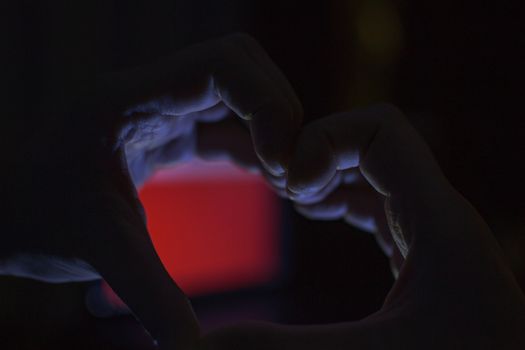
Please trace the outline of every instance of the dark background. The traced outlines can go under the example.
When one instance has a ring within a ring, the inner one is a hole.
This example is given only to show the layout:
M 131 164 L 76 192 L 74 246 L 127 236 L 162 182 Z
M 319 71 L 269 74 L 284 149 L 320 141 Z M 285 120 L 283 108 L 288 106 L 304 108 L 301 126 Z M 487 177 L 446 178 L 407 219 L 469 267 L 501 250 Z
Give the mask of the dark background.
M 19 25 L 8 28 L 18 40 L 14 45 L 25 46 L 23 79 L 34 82 L 34 97 L 40 96 L 46 77 L 65 69 L 60 84 L 75 84 L 82 74 L 69 56 L 60 56 L 55 46 L 83 41 L 74 33 L 97 33 L 95 46 L 105 54 L 94 58 L 95 70 L 101 72 L 136 65 L 193 43 L 237 31 L 248 32 L 255 37 L 289 78 L 304 105 L 308 121 L 336 111 L 379 101 L 393 102 L 401 107 L 427 140 L 452 183 L 472 202 L 492 227 L 521 285 L 525 288 L 525 195 L 523 158 L 525 122 L 523 116 L 524 13 L 519 1 L 395 1 L 381 0 L 329 1 L 218 1 L 208 0 L 127 2 L 122 0 L 100 2 L 95 9 L 83 2 L 64 2 L 56 11 L 46 5 L 20 2 L 8 7 Z M 287 278 L 276 286 L 196 299 L 194 303 L 197 312 L 211 328 L 221 320 L 233 321 L 250 317 L 289 323 L 317 323 L 356 320 L 378 309 L 393 281 L 386 261 L 372 237 L 341 222 L 313 222 L 303 218 L 285 206 L 289 266 Z M 84 306 L 85 284 L 52 285 L 3 276 L 0 280 L 0 338 L 18 339 L 29 348 L 151 348 L 149 341 L 135 321 L 128 317 L 97 319 L 88 314 Z M 78 16 L 93 27 L 82 28 L 74 16 Z

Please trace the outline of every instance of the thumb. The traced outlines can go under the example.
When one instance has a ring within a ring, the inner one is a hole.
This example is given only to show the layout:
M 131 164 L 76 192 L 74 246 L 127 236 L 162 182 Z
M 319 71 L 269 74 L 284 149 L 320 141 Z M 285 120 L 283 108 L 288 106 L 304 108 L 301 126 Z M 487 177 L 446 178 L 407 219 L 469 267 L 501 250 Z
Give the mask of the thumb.
M 102 174 L 102 180 L 94 186 L 90 186 L 84 197 L 84 221 L 76 224 L 82 231 L 76 240 L 75 245 L 78 255 L 94 267 L 143 324 L 162 349 L 192 349 L 197 345 L 199 334 L 199 327 L 191 306 L 183 292 L 172 279 L 164 267 L 154 248 L 147 231 L 136 194 L 123 166 L 119 169 L 119 164 L 124 164 L 124 159 L 116 160 L 112 159 L 101 171 L 110 171 L 111 175 Z
M 339 170 L 357 168 L 374 189 L 385 197 L 386 204 L 385 211 L 393 238 L 404 256 L 416 239 L 420 248 L 427 247 L 434 254 L 438 253 L 447 256 L 451 245 L 468 244 L 472 240 L 482 238 L 488 247 L 494 243 L 490 233 L 483 221 L 471 206 L 451 187 L 425 143 L 397 108 L 387 105 L 379 105 L 373 107 L 334 115 L 318 120 L 306 126 L 298 137 L 294 153 L 291 159 L 288 175 L 288 190 L 295 194 L 316 192 L 327 185 Z M 445 250 L 440 251 L 436 242 Z M 473 232 L 467 238 L 467 232 Z
M 392 237 L 402 255 L 406 258 L 396 282 L 377 316 L 397 320 L 395 325 L 389 324 L 384 331 L 401 334 L 404 339 L 424 344 L 426 339 L 439 339 L 443 345 L 475 340 L 478 344 L 480 331 L 494 342 L 519 334 L 523 327 L 525 299 L 505 262 L 490 229 L 477 212 L 447 181 L 425 143 L 396 107 L 382 105 L 347 113 L 337 114 L 317 121 L 305 127 L 299 136 L 290 164 L 288 176 L 288 190 L 294 194 L 316 192 L 330 182 L 337 171 L 357 167 L 373 188 L 385 197 L 385 211 Z M 426 322 L 417 322 L 418 318 Z

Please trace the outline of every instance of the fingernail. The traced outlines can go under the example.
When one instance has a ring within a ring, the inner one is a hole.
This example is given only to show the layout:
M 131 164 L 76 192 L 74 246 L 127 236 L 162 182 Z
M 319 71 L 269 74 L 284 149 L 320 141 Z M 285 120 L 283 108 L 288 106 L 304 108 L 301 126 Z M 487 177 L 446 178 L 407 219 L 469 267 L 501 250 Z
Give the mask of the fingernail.
M 315 186 L 305 187 L 307 186 L 288 185 L 287 189 L 286 189 L 290 196 L 293 197 L 301 197 L 309 195 L 317 192 L 318 188 Z
M 277 161 L 269 162 L 263 158 L 259 157 L 260 160 L 265 169 L 272 175 L 276 177 L 278 177 L 283 176 L 286 172 L 284 167 Z

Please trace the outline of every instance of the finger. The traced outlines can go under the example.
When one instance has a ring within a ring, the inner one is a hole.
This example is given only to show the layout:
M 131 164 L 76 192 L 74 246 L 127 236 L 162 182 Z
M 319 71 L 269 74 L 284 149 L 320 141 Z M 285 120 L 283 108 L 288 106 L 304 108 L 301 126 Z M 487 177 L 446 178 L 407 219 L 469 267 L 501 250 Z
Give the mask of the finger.
M 197 139 L 196 154 L 203 159 L 212 160 L 228 160 L 251 172 L 261 174 L 276 193 L 284 198 L 288 198 L 285 190 L 286 186 L 286 177 L 273 175 L 260 166 L 261 164 L 254 150 L 249 132 L 245 126 L 237 120 L 227 117 L 218 122 L 212 123 L 197 123 L 196 137 Z
M 247 54 L 245 49 L 239 46 L 239 34 L 211 43 L 198 45 L 151 65 L 140 67 L 128 72 L 117 73 L 105 79 L 99 92 L 100 108 L 110 108 L 115 113 L 126 116 L 120 123 L 134 122 L 139 126 L 146 116 L 156 114 L 179 116 L 201 111 L 214 106 L 221 101 L 240 117 L 248 121 L 256 152 L 267 168 L 275 174 L 283 174 L 284 164 L 297 128 L 294 113 L 295 109 L 281 91 L 286 89 L 273 79 Z
M 305 128 L 298 138 L 297 145 L 290 163 L 288 182 L 289 189 L 296 192 L 305 192 L 316 190 L 326 184 L 337 170 L 357 167 L 374 189 L 385 197 L 385 213 L 393 240 L 405 260 L 394 288 L 390 292 L 385 304 L 390 307 L 410 299 L 424 301 L 420 296 L 426 295 L 445 300 L 445 304 L 459 306 L 474 304 L 468 298 L 486 288 L 485 283 L 488 273 L 494 273 L 493 278 L 500 278 L 502 290 L 513 291 L 513 301 L 522 299 L 515 280 L 506 266 L 498 245 L 486 224 L 476 211 L 447 181 L 426 145 L 397 109 L 383 105 L 350 113 L 336 115 L 320 120 Z M 464 286 L 461 299 L 448 289 L 450 285 Z M 447 284 L 439 283 L 446 280 Z
M 184 116 L 185 117 L 192 119 L 198 122 L 206 122 L 211 123 L 220 121 L 228 117 L 232 116 L 232 110 L 222 102 L 220 102 L 215 105 L 209 108 L 204 110 L 191 113 Z
M 308 193 L 304 194 L 300 193 L 299 194 L 291 192 L 288 193 L 289 198 L 298 204 L 302 204 L 306 205 L 311 204 L 318 203 L 324 200 L 328 196 L 340 185 L 343 180 L 343 176 L 341 172 L 336 172 L 331 180 L 321 189 L 315 193 Z
M 399 275 L 405 259 L 404 258 L 400 252 L 398 247 L 397 246 L 393 246 L 392 250 L 392 254 L 389 260 L 390 261 L 390 265 L 391 271 L 395 279 L 398 279 Z
M 368 184 L 357 184 L 352 180 L 353 185 L 342 185 L 321 201 L 310 203 L 295 203 L 295 207 L 300 213 L 309 218 L 319 220 L 332 220 L 343 219 L 351 225 L 363 231 L 368 232 L 373 234 L 380 248 L 388 257 L 392 257 L 394 244 L 386 219 L 384 208 L 384 198 L 370 187 Z
M 354 184 L 367 184 L 367 182 L 357 168 L 352 168 L 348 169 L 341 170 L 343 177 L 342 182 L 347 185 Z
M 261 67 L 277 86 L 281 88 L 281 91 L 292 107 L 293 115 L 297 128 L 302 124 L 303 110 L 302 105 L 290 83 L 268 55 L 257 42 L 256 40 L 246 35 L 241 35 L 235 38 L 239 43 L 246 51 L 249 56 Z
M 228 109 L 230 115 L 216 119 L 207 115 L 208 111 L 198 112 L 203 114 L 203 118 L 206 122 L 196 124 L 196 132 L 191 135 L 195 135 L 196 142 L 194 147 L 187 147 L 187 143 L 182 142 L 184 140 L 172 140 L 173 146 L 169 144 L 164 146 L 157 151 L 163 156 L 154 160 L 159 164 L 169 164 L 171 158 L 169 149 L 173 147 L 176 155 L 181 153 L 181 141 L 186 150 L 190 148 L 195 149 L 194 153 L 201 158 L 208 160 L 225 160 L 230 161 L 250 172 L 260 174 L 265 178 L 272 189 L 280 196 L 284 198 L 288 198 L 286 189 L 286 177 L 273 175 L 263 168 L 259 159 L 253 148 L 252 141 L 248 129 L 238 120 L 231 116 L 232 112 Z M 219 120 L 212 123 L 207 122 L 211 120 Z
M 398 110 L 388 105 L 381 105 L 352 112 L 333 115 L 310 124 L 299 135 L 288 179 L 290 190 L 298 193 L 314 191 L 325 185 L 337 170 L 358 168 L 372 186 L 380 193 L 386 196 L 396 192 L 415 193 L 431 184 L 433 189 L 444 181 L 442 174 L 428 148 Z
M 203 125 L 198 127 L 198 136 L 199 140 L 197 150 L 197 154 L 202 158 L 208 160 L 228 160 L 248 171 L 262 176 L 271 190 L 282 198 L 288 199 L 288 192 L 285 190 L 286 186 L 286 178 L 283 176 L 274 176 L 261 166 L 260 162 L 252 147 L 250 137 L 245 129 L 239 124 L 237 120 L 220 121 L 219 125 Z
M 457 264 L 465 265 L 467 261 L 460 249 L 468 249 L 471 244 L 479 245 L 482 240 L 486 251 L 495 251 L 490 246 L 497 246 L 484 222 L 468 203 L 452 188 L 443 175 L 426 145 L 397 109 L 388 106 L 375 107 L 331 116 L 317 121 L 305 127 L 298 138 L 297 145 L 290 163 L 288 178 L 288 187 L 293 193 L 314 193 L 327 184 L 336 171 L 357 167 L 373 188 L 386 198 L 387 207 L 385 211 L 393 240 L 402 255 L 406 256 L 410 247 L 414 248 L 411 261 L 431 265 L 427 267 L 429 271 L 439 272 L 442 267 L 440 263 L 444 261 L 450 264 L 452 255 Z
M 394 249 L 398 249 L 394 242 L 387 220 L 383 207 L 384 198 L 379 199 L 374 202 L 374 212 L 373 216 L 376 229 L 374 233 L 374 236 L 379 246 L 385 255 L 390 258 L 394 255 Z
M 290 191 L 298 193 L 316 192 L 326 184 L 336 171 L 357 167 L 369 183 L 378 192 L 396 203 L 396 211 L 406 204 L 412 205 L 415 211 L 423 208 L 423 203 L 446 205 L 451 189 L 427 147 L 397 109 L 389 106 L 377 106 L 375 107 L 331 116 L 317 121 L 304 128 L 298 139 L 297 145 L 289 167 L 288 186 Z
M 367 232 L 376 232 L 376 225 L 374 221 L 374 216 L 377 205 L 377 199 L 374 193 L 361 186 L 347 185 L 342 185 L 324 199 L 315 203 L 297 203 L 296 207 L 300 213 L 312 219 L 325 220 L 331 220 L 344 218 L 347 222 Z
M 79 233 L 74 242 L 74 249 L 80 257 L 93 266 L 139 319 L 145 327 L 159 343 L 162 349 L 174 348 L 189 349 L 196 345 L 199 335 L 199 328 L 188 299 L 168 274 L 159 258 L 149 237 L 139 203 L 131 184 L 124 174 L 116 171 L 111 165 L 102 171 L 110 171 L 111 175 L 103 178 L 98 185 L 90 186 L 90 190 L 83 196 L 84 200 L 85 222 L 78 222 Z
M 171 278 L 159 259 L 144 227 L 138 222 L 130 222 L 126 220 L 113 224 L 107 223 L 108 230 L 97 235 L 96 239 L 83 239 L 82 256 L 97 270 L 119 296 L 140 320 L 145 327 L 159 343 L 163 349 L 169 349 L 168 345 L 175 346 L 174 348 L 189 349 L 195 344 L 198 337 L 198 325 L 188 300 Z M 127 213 L 120 213 L 124 218 Z M 115 205 L 125 205 L 123 202 Z
M 277 190 L 278 190 L 283 193 L 284 197 L 288 198 L 288 194 L 286 190 L 287 184 L 286 176 L 275 176 L 269 173 L 270 172 L 263 171 L 262 173 L 265 178 L 271 186 Z

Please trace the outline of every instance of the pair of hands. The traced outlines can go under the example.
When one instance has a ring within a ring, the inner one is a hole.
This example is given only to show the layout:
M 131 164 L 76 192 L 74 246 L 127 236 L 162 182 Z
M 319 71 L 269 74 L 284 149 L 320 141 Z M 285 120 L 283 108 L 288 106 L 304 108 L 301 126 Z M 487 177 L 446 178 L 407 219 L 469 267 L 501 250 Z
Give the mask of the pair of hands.
M 469 204 L 446 180 L 425 144 L 397 109 L 384 105 L 332 115 L 302 127 L 302 107 L 287 81 L 256 42 L 244 35 L 235 35 L 214 42 L 198 45 L 150 65 L 106 76 L 98 81 L 90 96 L 77 106 L 76 115 L 82 115 L 83 124 L 74 118 L 64 123 L 62 136 L 49 153 L 61 169 L 68 169 L 66 183 L 57 216 L 46 221 L 47 240 L 35 239 L 29 254 L 14 254 L 2 267 L 4 272 L 52 281 L 93 279 L 100 273 L 141 321 L 163 349 L 287 349 L 484 348 L 513 349 L 525 345 L 525 299 L 503 259 L 489 228 Z M 227 328 L 202 336 L 189 302 L 163 267 L 150 241 L 134 185 L 140 185 L 157 166 L 183 161 L 196 155 L 207 157 L 228 157 L 246 167 L 260 170 L 279 194 L 295 201 L 298 210 L 309 217 L 324 219 L 344 218 L 350 223 L 372 232 L 391 261 L 398 278 L 380 310 L 362 321 L 336 325 L 297 327 L 252 323 Z

